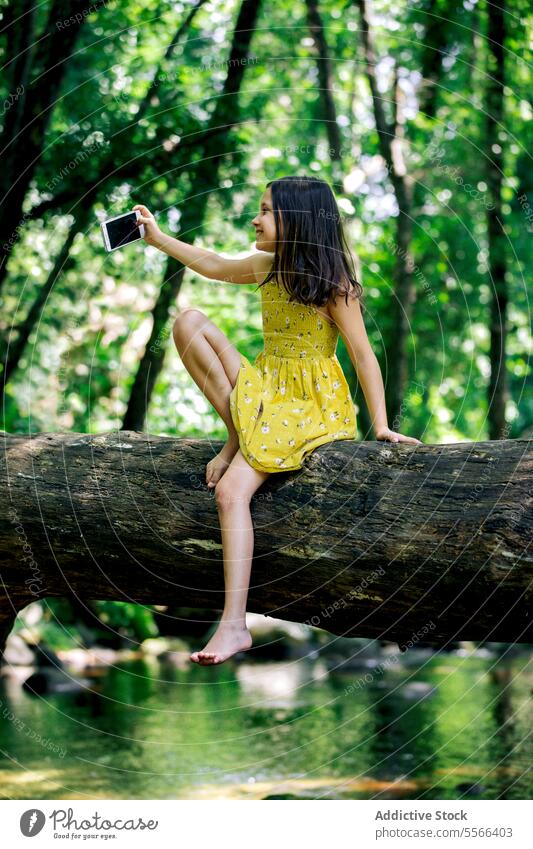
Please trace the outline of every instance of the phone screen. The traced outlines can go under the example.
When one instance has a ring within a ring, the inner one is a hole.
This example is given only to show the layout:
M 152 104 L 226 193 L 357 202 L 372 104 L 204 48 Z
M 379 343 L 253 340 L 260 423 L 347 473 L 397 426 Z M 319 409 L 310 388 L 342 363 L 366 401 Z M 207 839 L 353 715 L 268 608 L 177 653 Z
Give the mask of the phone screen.
M 138 227 L 136 224 L 136 212 L 131 212 L 117 218 L 106 223 L 106 226 L 111 249 L 113 249 L 137 240 L 141 238 Z

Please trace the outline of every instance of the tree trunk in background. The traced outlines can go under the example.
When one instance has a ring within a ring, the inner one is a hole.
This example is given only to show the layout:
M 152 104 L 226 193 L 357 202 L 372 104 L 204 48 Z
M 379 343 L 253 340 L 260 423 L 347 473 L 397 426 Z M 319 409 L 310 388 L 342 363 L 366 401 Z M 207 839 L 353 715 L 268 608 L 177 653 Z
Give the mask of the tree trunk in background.
M 190 28 L 196 15 L 207 0 L 197 0 L 196 5 L 191 8 L 185 18 L 179 26 L 169 44 L 166 50 L 163 58 L 159 64 L 153 76 L 149 87 L 145 95 L 142 100 L 138 111 L 135 115 L 134 125 L 144 118 L 149 108 L 152 98 L 156 93 L 159 83 L 158 77 L 164 67 L 165 63 L 171 59 L 176 48 L 184 36 Z M 131 124 L 130 121 L 125 129 L 128 129 Z
M 507 292 L 504 217 L 502 207 L 503 161 L 503 143 L 499 138 L 500 129 L 504 126 L 504 95 L 505 73 L 504 60 L 505 22 L 505 4 L 503 0 L 497 5 L 487 4 L 488 24 L 487 46 L 488 50 L 488 63 L 486 81 L 486 147 L 487 181 L 491 206 L 487 211 L 488 263 L 490 277 L 489 284 L 492 293 L 490 316 L 490 356 L 491 372 L 488 394 L 488 422 L 490 439 L 502 439 L 508 435 L 506 420 L 506 402 L 508 397 L 506 364 L 507 312 L 508 296 Z
M 365 69 L 371 93 L 376 127 L 381 154 L 384 158 L 400 212 L 396 220 L 396 262 L 394 274 L 394 294 L 391 310 L 391 322 L 394 329 L 386 346 L 386 361 L 381 368 L 386 376 L 385 395 L 389 426 L 400 414 L 407 378 L 407 341 L 416 293 L 413 280 L 413 258 L 411 252 L 411 244 L 413 231 L 412 218 L 412 186 L 407 174 L 402 153 L 402 139 L 401 120 L 396 120 L 390 125 L 385 115 L 382 96 L 378 90 L 375 67 L 376 57 L 372 34 L 369 25 L 366 0 L 355 0 L 360 12 L 361 24 L 361 36 L 364 54 Z M 395 116 L 399 119 L 398 89 L 394 93 Z
M 216 190 L 218 173 L 222 159 L 229 150 L 230 130 L 239 120 L 239 93 L 244 76 L 245 67 L 260 8 L 261 0 L 243 0 L 235 27 L 228 65 L 228 71 L 222 94 L 217 100 L 215 109 L 209 123 L 206 136 L 202 138 L 198 163 L 191 167 L 191 187 L 198 187 L 197 193 L 185 199 L 180 224 L 180 233 L 189 243 L 193 243 L 202 227 L 210 190 Z M 183 265 L 170 256 L 166 268 L 163 286 L 152 311 L 152 330 L 136 374 L 122 426 L 126 430 L 142 431 L 155 382 L 163 366 L 166 347 L 163 343 L 170 335 L 167 327 L 171 307 L 175 302 L 183 279 L 184 269 Z M 226 127 L 226 136 L 222 138 L 215 132 L 222 125 Z
M 413 7 L 412 12 L 418 12 L 418 20 L 424 24 L 423 49 L 421 61 L 421 69 L 422 81 L 417 94 L 419 101 L 419 108 L 427 118 L 434 119 L 436 115 L 440 83 L 443 72 L 443 63 L 453 32 L 454 23 L 451 19 L 462 4 L 462 0 L 445 0 L 445 4 L 437 0 L 423 0 L 423 3 Z
M 339 185 L 339 191 L 344 192 L 342 180 L 344 171 L 343 166 L 343 156 L 341 135 L 337 120 L 337 113 L 334 92 L 334 84 L 335 76 L 326 35 L 316 0 L 307 0 L 307 15 L 310 31 L 315 43 L 320 90 L 319 97 L 321 106 L 320 115 L 325 124 L 329 143 L 329 155 L 332 163 L 335 189 L 335 180 Z M 358 432 L 364 436 L 372 433 L 370 417 L 364 396 L 351 359 L 349 359 L 345 371 L 350 388 L 358 407 L 357 420 Z
M 124 167 L 117 166 L 117 157 L 127 144 L 137 123 L 145 116 L 157 86 L 158 77 L 164 66 L 165 62 L 169 61 L 176 47 L 189 28 L 195 16 L 206 0 L 198 0 L 176 31 L 166 50 L 163 58 L 157 67 L 147 90 L 140 102 L 134 121 L 129 120 L 123 130 L 114 134 L 111 149 L 102 163 L 100 175 L 85 185 L 76 179 L 72 179 L 72 184 L 65 192 L 75 207 L 68 210 L 75 218 L 46 283 L 39 290 L 26 318 L 18 328 L 18 334 L 14 341 L 0 340 L 0 367 L 5 366 L 0 374 L 0 398 L 4 397 L 5 389 L 11 377 L 16 370 L 30 334 L 53 287 L 68 258 L 71 246 L 77 233 L 85 228 L 92 205 L 111 179 L 125 178 L 127 171 L 132 176 L 138 172 L 138 162 L 130 157 Z
M 335 182 L 342 180 L 342 141 L 339 127 L 337 121 L 337 116 L 334 95 L 334 86 L 335 76 L 322 20 L 320 14 L 317 0 L 306 0 L 307 20 L 311 35 L 314 40 L 317 53 L 317 66 L 320 90 L 319 91 L 320 101 L 322 108 L 322 118 L 325 124 L 329 146 L 329 154 L 333 164 L 334 178 Z
M 23 58 L 15 59 L 14 72 L 21 69 L 27 78 L 33 73 L 35 80 L 13 104 L 7 115 L 6 124 L 0 138 L 0 147 L 2 151 L 2 167 L 0 171 L 0 268 L 0 290 L 6 277 L 8 260 L 12 248 L 17 241 L 25 222 L 23 203 L 43 149 L 46 131 L 79 34 L 86 15 L 64 27 L 58 25 L 86 7 L 82 0 L 54 0 L 50 7 L 47 23 L 42 34 L 35 38 L 35 46 L 26 56 L 28 64 L 21 65 Z M 14 31 L 9 37 L 24 43 L 31 37 L 20 33 L 28 26 L 27 15 L 13 22 Z
M 101 170 L 95 179 L 85 182 L 80 174 L 79 180 L 70 184 L 67 188 L 57 193 L 54 197 L 42 201 L 27 212 L 27 221 L 36 220 L 42 218 L 51 212 L 57 214 L 70 214 L 72 206 L 76 204 L 97 182 L 99 191 L 103 193 L 109 183 L 115 184 L 119 181 L 139 180 L 139 171 L 141 160 L 145 159 L 144 153 L 140 153 L 134 157 L 129 156 L 126 162 L 120 162 L 117 166 L 116 158 L 103 161 Z M 188 155 L 192 150 L 196 151 L 203 140 L 209 136 L 224 136 L 227 127 L 223 126 L 210 131 L 204 130 L 181 142 L 178 147 L 179 159 L 174 160 L 173 165 L 174 171 L 180 167 L 180 163 L 186 165 L 184 154 Z M 155 170 L 167 171 L 169 167 L 169 153 L 163 149 L 150 155 L 150 166 Z M 125 136 L 126 128 L 115 135 L 121 139 L 120 149 L 114 149 L 117 157 L 126 143 Z
M 3 129 L 0 138 L 0 145 L 1 149 L 15 138 L 20 130 L 29 83 L 29 74 L 34 49 L 35 35 L 35 22 L 37 6 L 32 0 L 12 0 L 7 5 L 3 7 L 2 30 L 4 34 L 4 43 L 3 68 L 7 90 L 14 98 L 13 103 L 6 113 Z
M 31 333 L 41 319 L 41 314 L 54 287 L 67 262 L 72 244 L 78 232 L 85 229 L 92 206 L 92 200 L 91 196 L 87 196 L 73 212 L 74 220 L 69 230 L 46 281 L 38 290 L 35 298 L 23 322 L 15 328 L 7 328 L 5 339 L 1 339 L 0 360 L 0 401 L 3 401 L 6 387 L 18 367 Z M 14 338 L 10 337 L 15 333 Z
M 301 471 L 272 474 L 250 501 L 255 535 L 248 611 L 318 626 L 334 634 L 405 642 L 423 628 L 429 629 L 424 639 L 440 644 L 459 639 L 520 642 L 531 641 L 531 597 L 533 572 L 531 490 L 533 451 L 528 440 L 413 446 L 343 440 L 322 446 L 307 457 Z M 6 508 L 0 515 L 0 630 L 5 634 L 12 624 L 14 613 L 33 599 L 74 594 L 81 600 L 110 599 L 149 604 L 178 603 L 183 607 L 222 610 L 224 595 L 222 546 L 214 494 L 205 485 L 205 464 L 222 443 L 125 432 L 101 434 L 55 433 L 1 436 L 0 497 Z
M 144 352 L 137 369 L 122 424 L 123 430 L 139 431 L 143 430 L 149 404 L 157 378 L 162 369 L 165 355 L 167 341 L 171 335 L 168 325 L 172 317 L 172 311 L 183 281 L 185 267 L 173 262 L 173 266 L 179 266 L 174 270 L 169 260 L 166 265 L 165 278 L 152 312 L 152 329 Z M 198 230 L 192 226 L 193 237 L 187 240 L 192 244 Z M 190 213 L 188 203 L 185 212 Z

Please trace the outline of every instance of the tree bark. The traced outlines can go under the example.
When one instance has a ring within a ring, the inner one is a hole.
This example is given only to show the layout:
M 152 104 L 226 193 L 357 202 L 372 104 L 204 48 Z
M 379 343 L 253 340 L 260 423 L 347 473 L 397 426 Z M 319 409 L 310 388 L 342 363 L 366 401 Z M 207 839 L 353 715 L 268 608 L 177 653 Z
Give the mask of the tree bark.
M 457 640 L 531 642 L 532 532 L 531 489 L 533 453 L 528 439 L 416 446 L 338 441 L 315 449 L 299 472 L 272 474 L 251 499 L 255 541 L 248 611 L 315 625 L 338 635 L 384 639 L 405 643 L 424 630 L 424 641 L 438 645 Z M 129 432 L 114 432 L 95 435 L 71 433 L 3 434 L 0 491 L 5 508 L 0 519 L 1 584 L 0 617 L 4 633 L 11 627 L 14 611 L 32 599 L 73 593 L 84 600 L 106 599 L 222 610 L 224 589 L 221 535 L 213 493 L 205 488 L 205 464 L 220 446 L 196 439 L 181 439 Z

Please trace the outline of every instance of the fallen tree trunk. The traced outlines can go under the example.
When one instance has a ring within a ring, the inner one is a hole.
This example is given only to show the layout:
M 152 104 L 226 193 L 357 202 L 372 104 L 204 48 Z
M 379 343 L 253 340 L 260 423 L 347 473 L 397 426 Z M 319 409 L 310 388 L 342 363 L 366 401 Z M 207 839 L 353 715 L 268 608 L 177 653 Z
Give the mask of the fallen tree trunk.
M 532 453 L 528 439 L 418 446 L 373 442 L 341 441 L 324 445 L 308 456 L 302 471 L 272 474 L 252 498 L 255 544 L 248 610 L 317 626 L 335 634 L 393 640 L 404 646 L 419 639 L 441 646 L 451 640 L 529 642 L 531 635 L 532 520 L 531 507 Z M 213 492 L 205 487 L 205 464 L 221 446 L 210 441 L 179 439 L 126 431 L 95 435 L 57 433 L 4 435 L 0 489 L 4 506 L 0 523 L 1 579 L 0 640 L 8 634 L 18 610 L 37 598 L 74 593 L 82 599 L 113 599 L 155 604 L 174 602 L 194 608 L 222 609 L 224 586 L 220 527 Z

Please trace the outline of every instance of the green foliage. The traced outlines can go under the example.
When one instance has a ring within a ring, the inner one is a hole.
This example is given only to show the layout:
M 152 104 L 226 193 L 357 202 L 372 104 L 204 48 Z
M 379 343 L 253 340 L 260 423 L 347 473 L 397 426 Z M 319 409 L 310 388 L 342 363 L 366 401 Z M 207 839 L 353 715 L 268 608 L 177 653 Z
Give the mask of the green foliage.
M 98 221 L 143 202 L 152 207 L 167 231 L 229 256 L 253 250 L 253 217 L 266 182 L 283 174 L 312 173 L 333 181 L 334 174 L 319 95 L 316 53 L 307 25 L 305 4 L 272 4 L 262 9 L 239 97 L 240 115 L 214 185 L 197 184 L 190 166 L 204 156 L 198 140 L 222 93 L 238 5 L 215 3 L 201 8 L 169 59 L 163 59 L 169 43 L 190 9 L 190 4 L 136 1 L 132 4 L 108 4 L 86 19 L 49 118 L 45 141 L 24 206 L 26 213 L 57 196 L 57 204 L 23 222 L 20 240 L 10 255 L 0 321 L 0 338 L 15 338 L 40 287 L 45 285 L 84 195 L 94 189 L 92 209 L 45 303 L 15 375 L 7 387 L 3 426 L 7 431 L 75 430 L 93 432 L 119 428 L 151 326 L 150 312 L 160 290 L 165 264 L 164 256 L 141 242 L 107 256 L 102 247 Z M 370 4 L 377 51 L 377 75 L 387 120 L 392 120 L 393 67 L 397 67 L 402 100 L 403 154 L 413 189 L 413 241 L 416 293 L 408 347 L 408 381 L 400 427 L 430 443 L 487 438 L 491 282 L 487 264 L 487 170 L 491 152 L 486 150 L 487 4 L 440 1 L 420 4 L 382 0 Z M 335 186 L 350 245 L 359 258 L 368 305 L 367 332 L 387 378 L 386 346 L 395 331 L 392 321 L 394 291 L 396 207 L 392 187 L 380 151 L 361 48 L 357 5 L 332 1 L 320 6 L 333 67 L 333 94 L 341 137 L 344 184 Z M 505 219 L 509 328 L 506 365 L 510 394 L 508 410 L 512 438 L 532 427 L 531 330 L 526 275 L 531 259 L 533 180 L 531 175 L 530 20 L 524 0 L 519 0 L 507 17 L 505 121 L 498 136 L 504 152 L 503 212 Z M 225 426 L 182 365 L 170 340 L 171 314 L 161 348 L 164 363 L 148 410 L 147 430 L 164 434 L 225 436 Z M 261 348 L 260 297 L 255 288 L 208 281 L 187 270 L 175 310 L 191 303 L 204 311 L 251 360 Z M 436 50 L 443 63 L 435 88 L 434 118 L 418 108 L 421 69 L 429 69 Z M 210 195 L 201 233 L 181 232 L 180 213 L 203 191 Z M 132 629 L 151 631 L 150 611 L 143 611 L 140 622 L 126 604 L 115 617 Z M 135 118 L 155 76 L 156 84 L 141 121 Z M 341 341 L 338 354 L 346 371 L 352 367 Z M 41 28 L 50 2 L 38 7 Z M 0 49 L 5 54 L 10 45 L 3 34 Z
M 186 240 L 194 235 L 178 230 L 181 210 L 202 187 L 189 184 L 190 163 L 198 158 L 194 146 L 180 156 L 180 145 L 202 130 L 222 90 L 235 10 L 217 6 L 215 42 L 209 10 L 202 8 L 169 59 L 163 56 L 189 6 L 139 3 L 108 7 L 105 22 L 95 13 L 86 20 L 54 108 L 26 209 L 65 192 L 73 199 L 27 224 L 9 262 L 9 276 L 3 299 L 2 335 L 15 337 L 39 287 L 44 285 L 74 218 L 68 214 L 80 202 L 76 190 L 97 183 L 110 159 L 117 173 L 103 180 L 95 207 L 52 288 L 17 371 L 6 392 L 4 429 L 97 431 L 120 426 L 137 366 L 150 330 L 150 311 L 161 285 L 164 257 L 142 244 L 105 256 L 97 222 L 142 200 L 159 212 L 162 225 Z M 417 270 L 417 290 L 408 355 L 409 383 L 402 426 L 430 442 L 484 438 L 486 425 L 491 283 L 487 276 L 486 209 L 483 97 L 486 57 L 486 10 L 462 3 L 449 5 L 445 32 L 432 33 L 430 7 L 385 3 L 374 6 L 387 25 L 374 27 L 386 116 L 391 119 L 392 66 L 395 62 L 406 99 L 404 156 L 415 187 L 415 224 L 412 248 Z M 307 30 L 305 5 L 294 6 L 294 24 L 287 28 L 285 6 L 270 7 L 268 25 L 257 28 L 240 95 L 241 121 L 234 129 L 233 153 L 222 160 L 217 188 L 211 187 L 207 217 L 197 243 L 229 255 L 253 249 L 251 222 L 266 181 L 286 173 L 314 173 L 333 179 L 326 132 L 319 107 L 315 53 Z M 336 74 L 334 94 L 343 145 L 344 190 L 337 185 L 338 202 L 346 201 L 348 239 L 359 257 L 369 305 L 367 333 L 386 372 L 385 344 L 391 337 L 395 215 L 391 186 L 377 156 L 380 152 L 357 34 L 357 6 L 332 3 L 321 9 Z M 517 197 L 531 191 L 526 162 L 532 111 L 527 99 L 526 34 L 509 15 L 506 105 L 509 129 L 501 129 L 507 170 L 504 191 L 508 247 L 509 331 L 507 364 L 513 437 L 532 425 L 529 353 L 531 342 L 524 274 L 531 256 L 527 210 Z M 180 364 L 167 334 L 164 346 L 165 361 L 149 410 L 150 430 L 167 433 L 225 435 L 224 425 Z M 193 303 L 215 320 L 228 339 L 253 358 L 260 348 L 259 297 L 254 288 L 207 282 L 188 271 L 178 304 Z M 427 60 L 427 45 L 439 37 L 446 71 L 437 86 L 435 120 L 413 108 L 417 76 Z M 138 125 L 134 117 L 155 75 L 157 83 L 144 117 Z M 351 366 L 341 341 L 338 353 L 347 371 Z
M 105 624 L 110 630 L 116 631 L 120 634 L 131 634 L 139 642 L 158 635 L 158 629 L 154 621 L 152 610 L 148 607 L 132 603 L 124 602 L 98 601 L 95 605 L 101 622 Z

